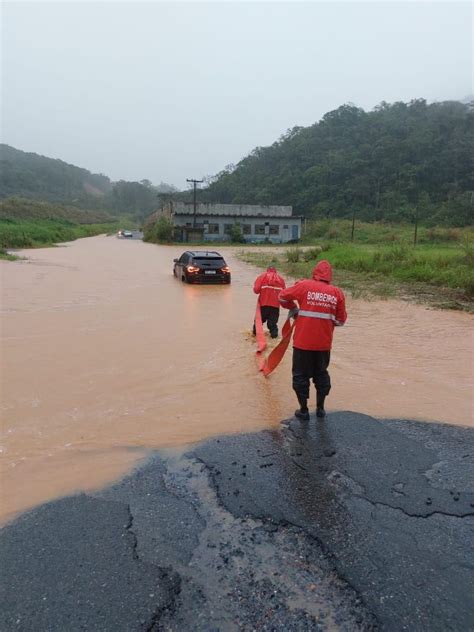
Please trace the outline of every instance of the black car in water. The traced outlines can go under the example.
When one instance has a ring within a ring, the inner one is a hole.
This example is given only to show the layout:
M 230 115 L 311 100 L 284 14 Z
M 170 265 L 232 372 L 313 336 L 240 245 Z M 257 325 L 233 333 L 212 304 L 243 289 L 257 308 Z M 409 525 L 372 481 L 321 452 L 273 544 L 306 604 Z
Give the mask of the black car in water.
M 223 257 L 217 251 L 187 251 L 183 253 L 179 259 L 174 259 L 173 275 L 186 283 L 220 283 L 229 284 L 231 281 L 231 276 L 230 269 L 227 265 Z

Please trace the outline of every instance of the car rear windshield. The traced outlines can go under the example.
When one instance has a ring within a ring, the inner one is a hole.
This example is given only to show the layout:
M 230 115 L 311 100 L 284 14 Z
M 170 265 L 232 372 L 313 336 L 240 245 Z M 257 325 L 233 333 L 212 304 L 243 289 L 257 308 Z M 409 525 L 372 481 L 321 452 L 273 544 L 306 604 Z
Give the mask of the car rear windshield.
M 209 257 L 197 258 L 197 257 L 193 259 L 193 263 L 198 266 L 203 266 L 222 267 L 226 265 L 224 259 L 221 257 Z

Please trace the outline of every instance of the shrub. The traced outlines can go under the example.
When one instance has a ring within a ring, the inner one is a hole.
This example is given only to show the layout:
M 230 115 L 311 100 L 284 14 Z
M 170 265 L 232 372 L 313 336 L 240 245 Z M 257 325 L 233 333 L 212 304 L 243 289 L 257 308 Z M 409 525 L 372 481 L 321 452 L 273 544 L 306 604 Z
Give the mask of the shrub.
M 312 221 L 308 222 L 306 228 L 305 237 L 310 238 L 317 238 L 326 236 L 329 230 L 331 225 L 331 221 L 327 219 L 317 221 Z
M 474 266 L 474 241 L 466 237 L 461 240 L 460 246 L 463 254 L 463 259 L 468 266 Z
M 316 246 L 307 249 L 303 251 L 303 258 L 305 262 L 316 260 L 319 256 L 321 254 L 322 250 L 321 246 Z
M 245 243 L 246 241 L 243 235 L 240 225 L 235 223 L 236 224 L 233 224 L 230 230 L 230 239 L 232 243 Z
M 7 252 L 4 248 L 0 248 L 0 259 L 2 259 L 12 261 L 18 260 L 21 257 L 18 257 Z
M 159 243 L 168 243 L 173 241 L 174 229 L 173 223 L 168 219 L 164 217 L 160 217 L 157 221 L 149 224 L 145 226 L 144 235 L 144 241 Z
M 286 252 L 286 260 L 290 263 L 296 263 L 300 261 L 300 258 L 301 252 L 299 248 L 291 248 L 293 249 L 288 249 Z

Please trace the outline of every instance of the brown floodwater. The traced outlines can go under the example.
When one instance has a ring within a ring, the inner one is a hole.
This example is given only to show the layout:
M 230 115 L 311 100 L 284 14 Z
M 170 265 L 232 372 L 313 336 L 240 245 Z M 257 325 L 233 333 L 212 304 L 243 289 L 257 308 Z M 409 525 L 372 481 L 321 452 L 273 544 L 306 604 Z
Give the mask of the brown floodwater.
M 72 491 L 98 488 L 123 474 L 155 448 L 183 445 L 217 434 L 247 432 L 275 426 L 293 414 L 296 402 L 291 389 L 291 351 L 268 380 L 257 372 L 251 333 L 255 303 L 252 284 L 259 271 L 235 259 L 233 247 L 222 248 L 234 275 L 230 286 L 187 286 L 172 277 L 172 260 L 184 250 L 177 246 L 156 246 L 138 241 L 99 236 L 48 249 L 25 251 L 26 261 L 0 262 L 2 288 L 1 321 L 2 372 L 1 377 L 1 521 L 20 511 Z M 352 410 L 376 416 L 434 420 L 472 426 L 473 318 L 463 313 L 437 311 L 403 302 L 348 300 L 348 324 L 336 331 L 331 367 L 333 390 L 327 402 L 329 410 Z

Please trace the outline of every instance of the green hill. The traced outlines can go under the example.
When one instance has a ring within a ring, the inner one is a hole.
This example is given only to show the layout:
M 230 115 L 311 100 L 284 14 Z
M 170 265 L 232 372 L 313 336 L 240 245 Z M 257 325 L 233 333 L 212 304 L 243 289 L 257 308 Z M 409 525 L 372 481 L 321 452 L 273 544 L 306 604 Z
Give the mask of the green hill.
M 369 112 L 349 104 L 328 113 L 318 122 L 309 127 L 294 127 L 269 147 L 258 147 L 236 165 L 221 172 L 200 195 L 200 201 L 208 202 L 293 205 L 295 212 L 310 218 L 350 217 L 355 210 L 358 218 L 365 220 L 411 221 L 416 213 L 421 221 L 463 226 L 472 223 L 474 190 L 472 163 L 474 152 L 473 108 L 469 105 L 454 101 L 429 104 L 421 99 L 406 103 L 382 104 Z
M 37 154 L 24 152 L 4 144 L 0 145 L 0 199 L 13 197 L 34 200 L 80 208 L 101 210 L 116 215 L 134 217 L 138 222 L 158 207 L 158 195 L 174 191 L 174 187 L 165 183 L 155 186 L 148 180 L 137 182 L 124 181 L 112 182 L 106 175 L 94 174 L 87 170 L 67 163 L 61 160 L 48 158 Z
M 43 220 L 59 219 L 76 224 L 91 224 L 112 222 L 116 219 L 106 212 L 98 210 L 86 210 L 75 207 L 22 198 L 11 197 L 0 201 L 0 219 Z
M 93 174 L 87 170 L 67 163 L 61 160 L 48 158 L 34 153 L 23 152 L 5 144 L 0 144 L 0 198 L 15 196 L 69 204 L 73 203 L 78 206 L 91 207 L 96 207 L 100 206 L 104 197 L 113 188 L 109 178 L 103 175 Z

